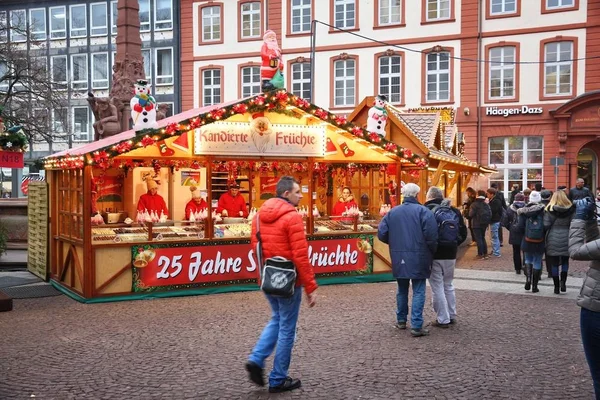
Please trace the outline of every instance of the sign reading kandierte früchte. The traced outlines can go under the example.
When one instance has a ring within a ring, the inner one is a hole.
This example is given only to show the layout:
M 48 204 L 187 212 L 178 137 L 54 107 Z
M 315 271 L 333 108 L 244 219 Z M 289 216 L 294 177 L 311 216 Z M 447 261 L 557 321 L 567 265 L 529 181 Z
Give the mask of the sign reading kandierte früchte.
M 521 106 L 522 107 L 500 108 L 495 106 L 487 107 L 485 108 L 486 116 L 500 116 L 507 117 L 515 115 L 524 115 L 539 114 L 543 114 L 543 107 L 530 107 L 526 105 Z

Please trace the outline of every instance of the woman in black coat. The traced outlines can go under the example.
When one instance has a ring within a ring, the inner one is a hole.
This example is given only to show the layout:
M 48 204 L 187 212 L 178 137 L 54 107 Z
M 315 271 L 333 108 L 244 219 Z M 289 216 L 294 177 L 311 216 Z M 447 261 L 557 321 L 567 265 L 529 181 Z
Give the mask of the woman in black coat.
M 518 193 L 513 200 L 512 204 L 508 207 L 506 212 L 503 217 L 502 226 L 509 230 L 509 244 L 511 244 L 513 249 L 513 261 L 516 274 L 521 274 L 523 259 L 521 248 L 521 243 L 523 238 L 523 234 L 519 228 L 519 219 L 517 211 L 526 205 L 524 194 Z
M 485 232 L 491 221 L 491 210 L 488 204 L 485 202 L 486 198 L 486 192 L 482 190 L 478 190 L 476 200 L 470 205 L 469 212 L 470 222 L 474 233 L 478 251 L 477 258 L 480 259 L 484 259 L 488 258 L 487 251 L 487 244 L 485 238 Z

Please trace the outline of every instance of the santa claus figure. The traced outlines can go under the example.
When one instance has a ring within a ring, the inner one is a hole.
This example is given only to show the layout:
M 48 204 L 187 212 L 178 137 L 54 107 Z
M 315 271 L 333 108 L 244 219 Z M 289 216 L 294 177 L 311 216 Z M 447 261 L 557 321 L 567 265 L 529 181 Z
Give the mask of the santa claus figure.
M 281 51 L 277 42 L 276 33 L 271 30 L 267 30 L 263 37 L 264 43 L 261 49 L 261 58 L 262 62 L 260 71 L 263 91 L 267 91 L 276 89 L 280 89 L 284 87 L 284 81 L 282 73 L 283 69 L 283 63 L 281 59 Z
M 258 151 L 263 154 L 266 150 L 273 132 L 272 125 L 270 121 L 263 115 L 265 114 L 261 112 L 259 113 L 252 114 L 250 122 L 251 134 L 251 138 Z
M 150 93 L 150 87 L 146 80 L 138 80 L 135 84 L 134 92 L 135 96 L 130 100 L 131 114 L 135 131 L 150 128 L 156 128 L 157 125 L 156 120 L 156 101 Z
M 385 138 L 385 128 L 388 117 L 388 113 L 385 109 L 385 105 L 387 98 L 383 95 L 378 95 L 375 100 L 375 104 L 369 109 L 368 114 L 367 127 L 367 131 L 371 133 L 375 133 Z

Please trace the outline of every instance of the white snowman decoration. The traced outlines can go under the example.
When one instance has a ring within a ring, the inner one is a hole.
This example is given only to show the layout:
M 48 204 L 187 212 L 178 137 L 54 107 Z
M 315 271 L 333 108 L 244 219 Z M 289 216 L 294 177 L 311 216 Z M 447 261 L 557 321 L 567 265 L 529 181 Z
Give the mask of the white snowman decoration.
M 368 112 L 367 131 L 371 133 L 375 133 L 383 137 L 386 135 L 385 128 L 387 122 L 388 116 L 385 106 L 387 98 L 383 95 L 378 95 L 375 100 L 374 106 L 370 108 Z
M 150 93 L 150 87 L 146 80 L 139 80 L 135 83 L 134 91 L 135 95 L 130 102 L 132 121 L 133 119 L 134 130 L 139 130 L 157 127 L 156 116 L 156 101 Z

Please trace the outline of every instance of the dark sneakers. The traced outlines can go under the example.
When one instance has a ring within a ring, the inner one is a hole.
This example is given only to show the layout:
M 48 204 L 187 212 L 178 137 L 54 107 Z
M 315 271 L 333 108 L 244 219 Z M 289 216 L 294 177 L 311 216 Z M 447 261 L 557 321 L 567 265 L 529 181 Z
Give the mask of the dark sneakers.
M 407 325 L 408 324 L 404 321 L 398 321 L 395 325 L 396 328 L 399 329 L 403 330 L 406 329 Z
M 428 336 L 429 332 L 427 329 L 422 328 L 420 329 L 412 329 L 410 330 L 410 334 L 414 337 Z
M 279 393 L 293 390 L 301 387 L 301 381 L 298 379 L 294 379 L 290 377 L 287 377 L 282 384 L 281 384 L 277 386 L 270 386 L 269 389 L 269 393 Z
M 257 385 L 261 386 L 265 386 L 265 383 L 263 375 L 263 370 L 260 366 L 253 362 L 247 362 L 245 368 L 246 366 L 246 369 L 249 373 L 249 378 L 251 381 Z

